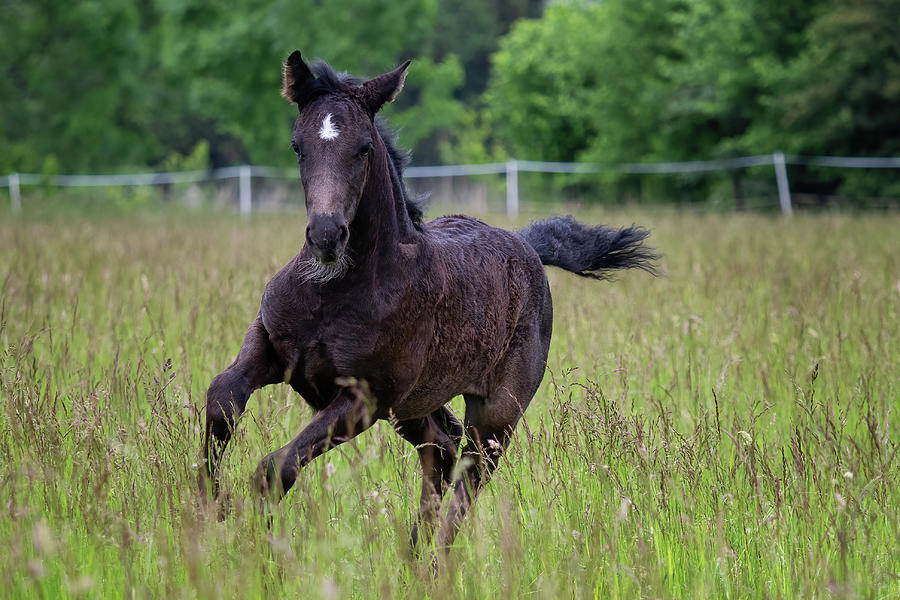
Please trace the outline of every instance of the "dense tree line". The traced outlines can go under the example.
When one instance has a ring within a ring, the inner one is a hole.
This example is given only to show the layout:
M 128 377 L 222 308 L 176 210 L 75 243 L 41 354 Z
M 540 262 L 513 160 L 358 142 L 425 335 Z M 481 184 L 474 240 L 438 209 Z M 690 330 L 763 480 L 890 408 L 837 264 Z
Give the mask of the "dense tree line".
M 900 150 L 900 3 L 896 0 L 868 0 L 861 2 L 786 0 L 747 2 L 739 0 L 658 0 L 652 3 L 606 0 L 601 3 L 562 3 L 550 6 L 540 20 L 519 22 L 501 44 L 485 99 L 486 110 L 498 147 L 518 157 L 549 160 L 628 161 L 687 160 L 784 151 L 804 155 L 897 156 Z M 896 171 L 813 172 L 793 168 L 794 186 L 801 191 L 844 194 L 852 197 L 900 195 Z M 703 194 L 710 194 L 708 177 L 676 181 L 682 192 L 696 182 Z M 744 172 L 734 172 L 730 183 L 737 187 L 754 183 Z
M 256 1 L 105 0 L 64 3 L 53 0 L 6 1 L 0 27 L 0 104 L 0 171 L 99 172 L 138 167 L 198 167 L 245 162 L 287 165 L 293 160 L 287 144 L 292 108 L 279 97 L 280 61 L 294 48 L 361 75 L 375 75 L 407 57 L 416 58 L 405 91 L 389 116 L 420 163 L 506 158 L 606 162 L 698 159 L 773 152 L 868 156 L 900 154 L 900 0 L 759 0 L 658 0 L 650 4 L 616 0 L 545 3 L 538 0 L 464 0 L 455 4 L 432 0 Z M 895 172 L 827 172 L 793 169 L 795 185 L 816 192 L 863 196 L 900 195 Z M 682 178 L 669 184 L 702 195 L 711 193 L 709 179 Z M 736 189 L 753 184 L 752 173 L 734 173 L 728 184 Z M 624 176 L 604 182 L 624 190 L 635 183 Z

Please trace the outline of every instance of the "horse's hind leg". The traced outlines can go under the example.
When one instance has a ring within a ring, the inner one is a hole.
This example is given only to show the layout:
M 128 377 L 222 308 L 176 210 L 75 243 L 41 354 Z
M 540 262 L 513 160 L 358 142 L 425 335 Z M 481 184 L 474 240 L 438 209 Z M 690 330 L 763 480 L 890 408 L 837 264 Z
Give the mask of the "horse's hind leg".
M 233 432 L 236 418 L 242 414 L 252 392 L 264 386 L 282 380 L 283 374 L 261 320 L 257 318 L 249 328 L 236 360 L 224 371 L 213 379 L 207 392 L 206 403 L 206 427 L 202 450 L 198 479 L 201 495 L 205 499 L 209 497 L 211 483 L 215 497 L 219 497 L 219 461 Z
M 415 446 L 422 466 L 423 477 L 419 512 L 410 537 L 411 545 L 414 551 L 418 550 L 419 543 L 427 544 L 431 538 L 434 530 L 435 521 L 442 499 L 452 480 L 452 473 L 460 440 L 463 434 L 463 427 L 446 406 L 442 407 L 423 418 L 397 422 L 395 428 L 401 436 Z
M 544 373 L 552 323 L 552 310 L 547 290 L 543 309 L 536 323 L 522 332 L 501 369 L 502 375 L 487 396 L 465 395 L 466 404 L 465 425 L 466 443 L 460 456 L 465 469 L 455 484 L 452 498 L 438 535 L 438 545 L 446 551 L 454 540 L 463 519 L 477 495 L 488 482 L 509 442 L 513 430 L 536 392 Z
M 524 409 L 516 410 L 514 416 L 498 419 L 491 418 L 485 414 L 492 411 L 486 406 L 492 403 L 490 399 L 466 394 L 465 434 L 466 440 L 460 459 L 464 469 L 454 485 L 453 493 L 448 510 L 442 521 L 438 535 L 438 546 L 447 551 L 452 544 L 466 514 L 477 496 L 487 483 L 498 465 L 500 457 L 508 444 L 513 429 Z M 527 405 L 530 397 L 523 403 Z

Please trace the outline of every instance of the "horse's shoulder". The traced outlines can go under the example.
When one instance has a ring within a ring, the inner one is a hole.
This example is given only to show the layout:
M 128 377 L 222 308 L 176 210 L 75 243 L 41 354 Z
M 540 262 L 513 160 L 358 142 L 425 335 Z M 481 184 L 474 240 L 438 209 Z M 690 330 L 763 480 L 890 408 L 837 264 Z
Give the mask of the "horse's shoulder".
M 318 308 L 319 304 L 314 296 L 307 293 L 308 287 L 303 285 L 299 278 L 296 266 L 296 257 L 283 266 L 266 284 L 261 300 L 260 313 L 264 324 L 271 333 L 291 330 L 298 316 L 307 315 Z

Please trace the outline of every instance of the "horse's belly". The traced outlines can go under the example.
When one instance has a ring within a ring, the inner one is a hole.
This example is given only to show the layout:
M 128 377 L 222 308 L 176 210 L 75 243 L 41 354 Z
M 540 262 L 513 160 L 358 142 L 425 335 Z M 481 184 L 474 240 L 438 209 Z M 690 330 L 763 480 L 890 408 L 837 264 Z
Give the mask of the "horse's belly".
M 478 393 L 473 389 L 464 389 L 460 387 L 451 386 L 439 389 L 427 387 L 420 387 L 412 390 L 405 397 L 394 404 L 390 409 L 391 415 L 400 420 L 406 420 L 424 417 L 433 412 L 451 400 L 455 396 L 465 393 Z
M 424 358 L 418 370 L 419 375 L 407 392 L 399 394 L 390 407 L 391 411 L 396 418 L 403 420 L 422 417 L 429 414 L 459 395 L 470 395 L 486 396 L 494 378 L 494 368 L 499 360 L 493 355 L 498 354 L 497 348 L 487 352 L 478 352 L 471 346 L 467 348 L 455 347 L 449 343 L 432 349 Z

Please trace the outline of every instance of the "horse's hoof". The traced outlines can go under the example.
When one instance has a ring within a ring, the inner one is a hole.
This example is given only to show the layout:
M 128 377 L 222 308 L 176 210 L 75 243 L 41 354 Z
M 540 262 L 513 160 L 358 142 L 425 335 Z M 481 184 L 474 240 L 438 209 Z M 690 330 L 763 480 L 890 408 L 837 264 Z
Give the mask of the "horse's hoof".
M 284 460 L 275 452 L 265 457 L 259 464 L 251 480 L 251 485 L 257 489 L 259 496 L 273 502 L 278 502 L 294 484 L 298 473 L 298 468 L 292 465 L 285 464 Z

